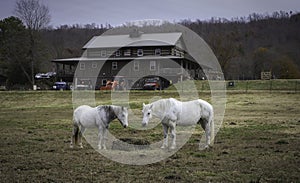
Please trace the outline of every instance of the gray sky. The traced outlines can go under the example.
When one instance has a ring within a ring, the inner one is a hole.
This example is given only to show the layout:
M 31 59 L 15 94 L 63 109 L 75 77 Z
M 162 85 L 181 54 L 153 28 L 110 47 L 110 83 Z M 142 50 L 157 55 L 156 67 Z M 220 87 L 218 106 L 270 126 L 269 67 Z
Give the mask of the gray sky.
M 179 21 L 185 19 L 189 19 L 193 20 L 198 19 L 203 20 L 207 20 L 213 17 L 218 17 L 230 19 L 236 17 L 247 16 L 252 13 L 267 13 L 271 14 L 275 11 L 287 11 L 300 12 L 300 0 L 40 0 L 49 7 L 51 16 L 51 21 L 50 25 L 54 27 L 65 24 L 71 25 L 76 23 L 81 24 L 95 23 L 100 25 L 101 24 L 109 23 L 114 26 L 127 22 L 135 20 L 152 19 L 159 19 L 171 21 Z M 0 19 L 3 19 L 13 15 L 15 0 L 0 0 Z

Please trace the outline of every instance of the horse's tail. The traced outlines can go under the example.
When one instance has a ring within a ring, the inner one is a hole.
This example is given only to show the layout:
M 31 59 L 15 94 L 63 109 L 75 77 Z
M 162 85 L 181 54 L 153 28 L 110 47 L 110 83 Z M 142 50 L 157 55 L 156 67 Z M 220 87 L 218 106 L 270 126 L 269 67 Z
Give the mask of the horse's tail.
M 210 137 L 211 142 L 210 143 L 212 146 L 214 144 L 214 140 L 215 136 L 214 131 L 215 127 L 214 126 L 214 113 L 212 109 L 211 114 L 210 120 L 209 123 L 210 121 L 210 126 L 211 130 Z
M 79 126 L 79 122 L 78 115 L 81 110 L 81 107 L 79 107 L 75 109 L 73 113 L 73 127 L 72 142 L 74 142 L 76 146 L 77 144 L 78 146 L 79 137 L 79 133 L 80 129 Z
M 78 145 L 79 133 L 79 126 L 78 125 L 74 123 L 73 128 L 73 135 L 75 142 L 76 145 Z

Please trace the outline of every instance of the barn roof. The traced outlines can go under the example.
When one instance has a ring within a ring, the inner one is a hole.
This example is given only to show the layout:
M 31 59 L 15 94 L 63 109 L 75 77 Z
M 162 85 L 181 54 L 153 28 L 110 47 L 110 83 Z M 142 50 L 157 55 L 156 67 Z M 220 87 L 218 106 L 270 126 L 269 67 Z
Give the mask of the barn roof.
M 144 56 L 142 57 L 126 57 L 108 58 L 95 58 L 79 57 L 71 58 L 59 59 L 55 59 L 51 61 L 54 62 L 64 62 L 65 64 L 70 63 L 82 61 L 104 61 L 111 60 L 115 61 L 122 60 L 141 60 L 158 59 L 182 59 L 182 57 L 174 56 Z
M 130 47 L 151 46 L 176 46 L 180 48 L 182 48 L 180 41 L 179 41 L 182 35 L 182 33 L 178 32 L 174 32 L 172 33 L 157 33 L 145 34 L 141 34 L 137 36 L 123 35 L 106 35 L 96 36 L 91 39 L 83 48 L 83 49 L 96 48 L 111 48 Z

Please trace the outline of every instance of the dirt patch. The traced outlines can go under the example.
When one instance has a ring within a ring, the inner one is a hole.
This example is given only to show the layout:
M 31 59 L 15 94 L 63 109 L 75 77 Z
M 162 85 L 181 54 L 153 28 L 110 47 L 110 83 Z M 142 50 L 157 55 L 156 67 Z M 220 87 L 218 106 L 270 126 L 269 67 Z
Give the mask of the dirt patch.
M 126 138 L 121 138 L 118 140 L 114 141 L 112 146 L 112 150 L 130 151 L 140 150 L 147 149 L 151 148 L 150 147 L 150 142 L 146 140 L 142 139 Z

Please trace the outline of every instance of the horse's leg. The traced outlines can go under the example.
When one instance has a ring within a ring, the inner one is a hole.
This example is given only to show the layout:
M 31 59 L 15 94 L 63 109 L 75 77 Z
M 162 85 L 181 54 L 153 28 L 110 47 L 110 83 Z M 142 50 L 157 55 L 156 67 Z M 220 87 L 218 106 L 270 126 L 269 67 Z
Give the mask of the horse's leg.
M 73 127 L 71 139 L 70 146 L 70 148 L 73 148 L 73 144 L 75 143 L 75 127 L 76 129 L 75 124 Z
M 211 134 L 210 129 L 210 124 L 208 120 L 207 119 L 203 119 L 203 118 L 199 120 L 199 122 L 201 126 L 205 132 L 206 143 L 204 148 L 208 148 L 210 144 L 210 132 Z M 201 144 L 201 140 L 199 144 L 199 149 L 202 149 Z
M 170 128 L 170 130 L 172 142 L 170 149 L 176 149 L 176 123 L 174 122 L 169 122 L 171 123 Z
M 98 144 L 98 149 L 101 150 L 102 149 L 103 139 L 104 139 L 103 136 L 104 131 L 102 127 L 99 127 L 98 132 L 98 141 L 99 139 Z
M 209 148 L 210 144 L 211 139 L 210 141 L 211 136 L 210 121 L 205 120 L 206 123 L 205 128 L 206 142 L 205 148 Z
M 168 125 L 164 124 L 161 125 L 163 126 L 164 138 L 163 145 L 160 147 L 163 149 L 167 147 L 168 147 L 168 129 L 169 129 Z
M 75 143 L 75 124 L 73 127 L 71 139 L 70 146 L 70 148 L 73 148 L 73 144 Z
M 83 148 L 82 141 L 82 136 L 85 130 L 85 129 L 82 125 L 79 131 L 79 133 L 78 140 L 80 149 L 81 148 Z
M 107 128 L 105 128 L 103 129 L 102 142 L 102 149 L 106 150 L 106 146 L 107 134 Z
M 73 148 L 74 147 L 73 144 L 77 145 L 79 128 L 75 123 L 73 126 L 72 135 L 71 139 L 70 148 Z
M 70 144 L 70 148 L 71 148 L 75 147 L 73 145 L 75 137 L 74 136 L 72 131 L 72 135 Z

